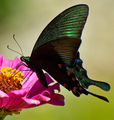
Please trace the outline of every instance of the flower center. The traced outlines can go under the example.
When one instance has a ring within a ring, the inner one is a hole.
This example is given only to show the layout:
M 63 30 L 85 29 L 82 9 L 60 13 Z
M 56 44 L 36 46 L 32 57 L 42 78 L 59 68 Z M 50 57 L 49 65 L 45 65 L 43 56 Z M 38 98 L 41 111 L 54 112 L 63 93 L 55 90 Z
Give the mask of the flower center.
M 21 82 L 22 82 L 24 78 L 23 74 L 19 71 L 15 69 L 13 69 L 10 67 L 0 67 L 0 90 L 1 90 L 7 93 L 12 90 L 22 89 L 20 88 L 22 87 Z

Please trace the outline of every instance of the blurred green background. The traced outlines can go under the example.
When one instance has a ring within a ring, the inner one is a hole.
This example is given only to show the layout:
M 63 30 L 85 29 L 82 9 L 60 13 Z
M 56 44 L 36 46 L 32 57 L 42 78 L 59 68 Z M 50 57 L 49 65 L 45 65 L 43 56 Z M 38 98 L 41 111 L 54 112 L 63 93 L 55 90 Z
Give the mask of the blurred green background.
M 22 48 L 25 55 L 30 55 L 33 47 L 37 38 L 46 25 L 57 15 L 64 10 L 69 7 L 81 3 L 89 5 L 89 16 L 82 35 L 82 43 L 80 49 L 80 54 L 83 61 L 84 68 L 86 68 L 88 72 L 88 76 L 93 79 L 100 80 L 107 82 L 111 85 L 111 89 L 108 93 L 96 87 L 92 86 L 88 90 L 107 97 L 110 101 L 110 103 L 107 103 L 94 97 L 90 95 L 86 96 L 82 95 L 78 98 L 74 96 L 71 92 L 69 92 L 62 87 L 62 93 L 65 97 L 65 105 L 64 107 L 48 105 L 44 105 L 39 107 L 28 109 L 22 110 L 21 115 L 15 115 L 6 117 L 6 120 L 64 120 L 62 119 L 69 120 L 113 120 L 114 118 L 114 0 L 98 0 L 100 1 L 92 0 L 0 0 L 0 54 L 3 54 L 5 58 L 13 59 L 17 56 L 20 57 L 19 55 L 8 50 L 6 47 L 8 44 L 13 50 L 19 51 L 19 49 L 12 37 L 15 32 L 16 38 Z

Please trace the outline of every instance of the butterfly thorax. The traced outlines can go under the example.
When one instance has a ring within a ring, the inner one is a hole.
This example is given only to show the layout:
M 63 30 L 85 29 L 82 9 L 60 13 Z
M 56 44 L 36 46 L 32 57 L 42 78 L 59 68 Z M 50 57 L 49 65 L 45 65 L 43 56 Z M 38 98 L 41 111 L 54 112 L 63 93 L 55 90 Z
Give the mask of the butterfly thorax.
M 24 62 L 29 69 L 30 67 L 32 71 L 37 71 L 37 69 L 41 69 L 42 67 L 41 68 L 42 63 L 42 61 L 41 63 L 42 59 L 40 60 L 39 58 L 36 62 L 36 60 L 31 60 L 31 57 L 28 56 L 24 57 L 26 56 L 21 56 L 20 58 L 22 62 Z

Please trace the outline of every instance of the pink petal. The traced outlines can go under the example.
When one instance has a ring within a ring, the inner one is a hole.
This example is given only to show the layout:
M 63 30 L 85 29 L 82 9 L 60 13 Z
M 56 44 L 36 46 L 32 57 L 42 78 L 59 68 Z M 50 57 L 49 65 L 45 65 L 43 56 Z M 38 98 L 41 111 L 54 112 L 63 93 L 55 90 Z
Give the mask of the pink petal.
M 37 95 L 37 94 L 42 92 L 42 91 L 47 89 L 41 84 L 39 80 L 37 80 L 35 84 L 34 82 L 34 85 L 33 85 L 28 93 L 29 96 L 31 97 Z M 48 84 L 52 83 L 53 81 L 46 72 L 45 74 L 46 78 Z
M 51 86 L 50 85 L 48 89 L 50 93 L 54 93 L 55 91 L 53 90 L 58 90 L 60 93 L 60 84 L 59 83 L 55 83 L 55 84 Z
M 23 62 L 17 57 L 16 57 L 13 62 L 12 67 L 12 68 L 16 68 L 17 70 L 22 71 L 20 72 L 24 75 L 22 76 L 26 76 L 27 75 L 29 71 L 26 70 L 31 70 L 29 68 L 25 66 Z
M 43 103 L 45 103 L 49 101 L 50 101 L 50 96 L 49 98 L 47 94 L 47 96 L 42 94 L 39 94 L 33 97 L 32 98 L 32 99 L 36 99 Z
M 17 57 L 16 57 L 13 62 L 12 67 L 13 68 L 14 68 L 22 61 Z
M 28 91 L 29 88 L 25 88 L 27 89 L 23 89 L 11 91 L 6 94 L 9 96 L 9 100 L 5 105 L 6 108 L 9 108 L 14 106 L 15 105 L 19 104 L 21 99 L 21 97 L 25 96 Z
M 28 86 L 27 88 L 15 90 L 11 91 L 7 93 L 11 98 L 12 95 L 16 95 L 21 97 L 25 96 L 27 92 L 28 92 L 30 88 Z
M 9 97 L 6 93 L 0 90 L 0 108 L 2 108 L 6 103 Z
M 16 96 L 14 95 L 13 97 L 9 99 L 9 104 L 8 102 L 5 106 L 6 109 L 13 110 L 19 110 L 16 108 L 21 108 L 19 107 L 25 105 L 25 104 L 21 98 L 22 97 Z
M 17 57 L 16 57 L 13 62 L 12 67 L 12 68 L 16 68 L 20 63 L 20 65 L 18 69 L 19 70 L 24 70 L 22 69 L 26 68 L 23 62 Z
M 64 106 L 65 102 L 64 104 L 64 96 L 63 96 L 59 94 L 52 94 L 51 96 L 51 100 L 47 103 L 55 105 L 59 106 L 57 105 Z
M 23 108 L 28 108 L 35 107 L 39 105 L 40 105 L 41 102 L 38 100 L 33 99 L 23 98 L 23 100 L 27 103 L 24 107 L 23 105 Z
M 2 67 L 11 67 L 12 66 L 13 60 L 5 59 L 3 57 Z
M 0 66 L 2 66 L 3 60 L 3 56 L 1 54 L 0 56 Z
M 20 98 L 20 100 L 18 101 L 21 101 L 9 107 L 10 110 L 14 110 L 28 108 L 38 106 L 40 103 L 40 101 L 26 98 Z
M 46 102 L 48 102 L 49 104 L 53 104 L 53 105 L 60 105 L 63 106 L 64 105 L 64 96 L 61 95 L 60 94 L 53 93 L 53 94 L 46 90 L 44 92 L 42 92 L 42 95 L 43 96 L 42 99 L 39 99 L 41 101 L 43 99 L 44 100 L 44 102 L 42 102 L 43 105 L 45 103 L 45 99 L 47 99 L 47 101 Z M 40 97 L 37 97 L 40 98 L 42 96 L 40 95 Z M 44 98 L 44 99 L 43 98 Z
M 25 78 L 24 81 L 22 81 L 22 88 L 26 88 L 26 87 L 32 87 L 34 84 L 38 80 L 38 77 L 37 77 L 36 73 L 33 73 L 31 76 L 29 76 L 30 74 Z M 31 72 L 30 72 L 31 73 Z

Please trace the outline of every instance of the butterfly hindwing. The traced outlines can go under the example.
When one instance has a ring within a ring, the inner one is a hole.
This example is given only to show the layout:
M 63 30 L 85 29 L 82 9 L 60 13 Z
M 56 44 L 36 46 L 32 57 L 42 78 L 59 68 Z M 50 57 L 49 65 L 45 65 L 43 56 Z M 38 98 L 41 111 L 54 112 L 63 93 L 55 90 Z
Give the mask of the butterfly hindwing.
M 103 96 L 98 95 L 88 91 L 82 87 L 76 79 L 74 74 L 67 69 L 66 70 L 66 66 L 62 64 L 58 64 L 54 61 L 51 62 L 51 64 L 49 60 L 46 61 L 43 61 L 44 65 L 43 63 L 42 67 L 46 72 L 47 70 L 49 74 L 59 83 L 64 86 L 67 90 L 72 91 L 74 95 L 78 97 L 82 94 L 88 95 L 89 94 L 90 94 L 103 100 L 109 102 L 107 98 Z
M 59 39 L 49 42 L 37 48 L 35 52 L 34 50 L 34 54 L 32 54 L 30 59 L 32 60 L 30 61 L 34 61 L 38 59 L 43 59 L 52 61 L 56 61 L 58 63 L 63 63 L 67 66 L 68 66 L 74 63 L 75 61 L 76 53 L 78 49 L 81 42 L 81 40 L 80 39 L 72 38 L 59 38 Z
M 83 68 L 83 62 L 80 58 L 80 55 L 78 51 L 77 53 L 75 61 L 75 64 L 71 67 L 67 67 L 69 71 L 70 71 L 75 74 L 75 75 L 77 79 L 83 87 L 87 89 L 90 85 L 94 85 L 106 91 L 109 91 L 110 89 L 110 85 L 108 83 L 99 81 L 93 80 L 88 77 L 86 69 Z

